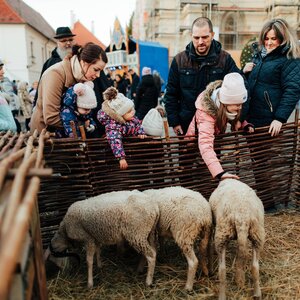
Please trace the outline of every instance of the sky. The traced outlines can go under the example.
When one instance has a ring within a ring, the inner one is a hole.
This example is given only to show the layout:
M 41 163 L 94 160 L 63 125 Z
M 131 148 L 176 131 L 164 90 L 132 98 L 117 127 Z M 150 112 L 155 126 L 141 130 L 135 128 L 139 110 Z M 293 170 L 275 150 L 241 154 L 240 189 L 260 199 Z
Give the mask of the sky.
M 75 15 L 75 21 L 79 20 L 87 29 L 91 30 L 92 26 L 92 21 L 94 21 L 94 33 L 97 38 L 106 45 L 109 45 L 110 41 L 110 32 L 113 28 L 114 21 L 117 16 L 124 30 L 127 23 L 128 25 L 132 13 L 135 9 L 136 0 L 22 0 L 28 5 L 41 14 L 48 23 L 52 26 L 54 30 L 58 27 L 65 26 L 71 27 L 71 10 Z

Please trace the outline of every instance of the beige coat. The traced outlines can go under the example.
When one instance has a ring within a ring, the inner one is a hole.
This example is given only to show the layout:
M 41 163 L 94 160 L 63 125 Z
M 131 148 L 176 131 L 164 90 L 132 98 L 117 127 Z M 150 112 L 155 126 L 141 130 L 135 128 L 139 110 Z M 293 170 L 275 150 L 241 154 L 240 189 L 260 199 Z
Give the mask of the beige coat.
M 60 117 L 60 111 L 62 94 L 66 91 L 66 89 L 78 82 L 83 78 L 79 62 L 76 56 L 74 56 L 70 59 L 66 58 L 61 62 L 55 64 L 45 71 L 40 81 L 38 89 L 38 96 L 37 103 L 33 111 L 30 127 L 32 133 L 36 128 L 39 133 L 45 128 L 50 131 L 54 131 L 57 129 L 63 129 Z

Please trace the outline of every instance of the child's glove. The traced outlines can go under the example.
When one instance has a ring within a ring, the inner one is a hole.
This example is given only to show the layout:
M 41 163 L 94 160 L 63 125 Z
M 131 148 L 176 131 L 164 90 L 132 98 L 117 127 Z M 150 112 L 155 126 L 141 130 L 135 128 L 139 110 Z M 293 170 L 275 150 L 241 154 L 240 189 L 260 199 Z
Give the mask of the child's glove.
M 92 124 L 90 124 L 87 128 L 86 126 L 86 131 L 89 132 L 93 132 L 95 130 L 95 126 Z

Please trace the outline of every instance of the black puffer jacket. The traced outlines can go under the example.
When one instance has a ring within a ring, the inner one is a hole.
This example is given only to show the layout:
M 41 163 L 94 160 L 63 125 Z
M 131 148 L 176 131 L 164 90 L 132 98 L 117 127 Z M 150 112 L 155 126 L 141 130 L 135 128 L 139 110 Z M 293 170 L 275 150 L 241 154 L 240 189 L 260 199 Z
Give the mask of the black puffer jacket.
M 154 82 L 153 75 L 148 74 L 150 75 L 143 75 L 140 83 L 137 88 L 135 103 L 136 115 L 140 120 L 142 120 L 149 110 L 156 107 L 158 104 L 158 99 L 159 93 L 156 87 Z
M 243 114 L 250 123 L 254 124 L 255 127 L 268 126 L 273 120 L 277 120 L 283 123 L 285 123 L 291 114 L 300 98 L 300 59 L 289 59 L 285 56 L 289 48 L 283 45 L 278 47 L 264 57 L 261 56 L 261 52 L 256 52 L 253 60 L 255 66 L 249 75 L 248 80 L 250 96 L 247 102 L 243 107 Z
M 176 55 L 173 60 L 170 68 L 166 92 L 164 99 L 168 118 L 169 126 L 174 127 L 181 124 L 184 133 L 185 133 L 196 111 L 195 102 L 198 95 L 206 88 L 207 84 L 216 80 L 222 80 L 226 74 L 233 72 L 241 73 L 229 53 L 228 53 L 221 49 L 221 44 L 213 39 L 209 52 L 206 56 L 199 56 L 196 54 L 192 41 L 186 46 L 186 50 Z

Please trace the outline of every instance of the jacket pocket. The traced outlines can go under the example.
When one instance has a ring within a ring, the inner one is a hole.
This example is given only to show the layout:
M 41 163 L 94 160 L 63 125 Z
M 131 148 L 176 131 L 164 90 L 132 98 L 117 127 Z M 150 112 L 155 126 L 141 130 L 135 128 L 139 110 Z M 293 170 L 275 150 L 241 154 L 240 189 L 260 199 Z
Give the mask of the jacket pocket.
M 196 71 L 192 69 L 182 69 L 179 71 L 180 75 L 180 84 L 181 88 L 188 89 L 193 89 L 195 88 L 196 80 Z
M 271 112 L 273 112 L 273 108 L 270 97 L 268 91 L 264 91 L 264 98 L 266 102 L 269 107 Z

